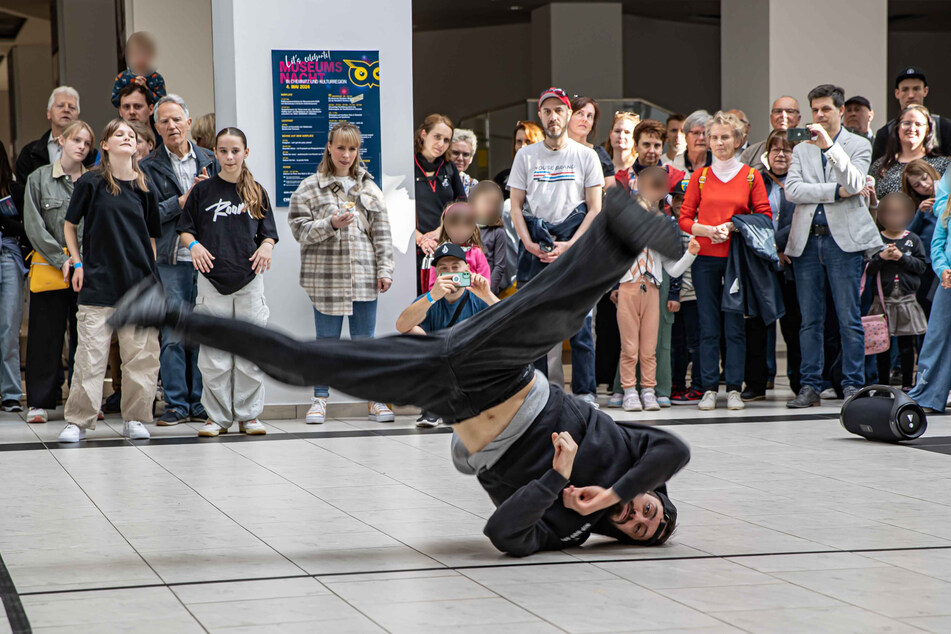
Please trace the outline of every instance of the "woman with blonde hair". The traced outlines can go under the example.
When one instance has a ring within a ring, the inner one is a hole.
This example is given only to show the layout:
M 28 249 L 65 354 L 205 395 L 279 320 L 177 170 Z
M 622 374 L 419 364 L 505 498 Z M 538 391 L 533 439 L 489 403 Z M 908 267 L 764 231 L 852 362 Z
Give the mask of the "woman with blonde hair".
M 378 294 L 387 292 L 392 283 L 394 263 L 391 233 L 383 194 L 360 159 L 361 136 L 359 128 L 349 123 L 340 123 L 331 128 L 323 157 L 316 174 L 307 177 L 291 197 L 288 221 L 295 238 L 300 244 L 301 261 L 300 284 L 312 300 L 317 339 L 339 339 L 346 315 L 351 339 L 374 337 Z M 312 404 L 304 419 L 307 424 L 319 424 L 325 421 L 329 387 L 317 384 L 314 388 Z M 368 401 L 368 420 L 391 423 L 396 417 L 384 402 Z
M 67 423 L 58 442 L 73 443 L 85 438 L 87 430 L 94 430 L 101 403 L 103 383 L 113 328 L 108 322 L 115 304 L 126 291 L 146 278 L 156 276 L 156 238 L 162 235 L 157 200 L 136 160 L 137 138 L 133 129 L 123 119 L 114 119 L 106 125 L 100 141 L 101 162 L 98 168 L 85 174 L 76 181 L 65 218 L 64 233 L 73 266 L 72 287 L 78 294 L 77 330 L 78 340 L 73 378 L 64 414 Z M 144 424 L 152 421 L 152 408 L 159 369 L 159 351 L 158 334 L 155 330 L 124 327 L 117 330 L 122 362 L 123 383 L 121 410 L 124 422 L 123 435 L 131 439 L 148 439 L 150 435 Z M 81 249 L 77 231 L 80 221 L 84 222 Z

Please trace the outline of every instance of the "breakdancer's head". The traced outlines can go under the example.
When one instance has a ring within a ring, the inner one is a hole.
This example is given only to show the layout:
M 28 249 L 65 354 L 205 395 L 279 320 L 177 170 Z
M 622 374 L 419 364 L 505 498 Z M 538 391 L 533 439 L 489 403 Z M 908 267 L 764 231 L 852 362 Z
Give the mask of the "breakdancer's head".
M 660 545 L 666 542 L 676 528 L 677 509 L 667 496 L 665 486 L 660 489 L 638 495 L 626 503 L 620 503 L 609 509 L 607 514 L 595 528 L 595 532 L 611 537 L 625 543 L 646 546 Z

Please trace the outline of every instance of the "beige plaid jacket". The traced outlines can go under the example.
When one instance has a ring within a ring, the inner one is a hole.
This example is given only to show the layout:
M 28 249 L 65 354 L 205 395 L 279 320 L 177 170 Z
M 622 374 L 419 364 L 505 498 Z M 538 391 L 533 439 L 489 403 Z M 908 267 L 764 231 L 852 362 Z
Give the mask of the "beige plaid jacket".
M 365 169 L 360 167 L 353 187 L 347 193 L 341 188 L 335 193 L 332 186 L 338 181 L 335 177 L 318 174 L 311 175 L 301 183 L 290 199 L 288 222 L 295 238 L 300 243 L 301 255 L 300 284 L 307 293 L 317 311 L 329 315 L 351 315 L 353 301 L 373 301 L 378 297 L 377 284 L 379 278 L 393 278 L 394 259 L 390 228 L 382 192 Z M 353 202 L 359 212 L 349 226 L 336 230 L 331 225 L 331 217 L 345 202 Z M 364 226 L 363 217 L 368 221 L 369 227 Z

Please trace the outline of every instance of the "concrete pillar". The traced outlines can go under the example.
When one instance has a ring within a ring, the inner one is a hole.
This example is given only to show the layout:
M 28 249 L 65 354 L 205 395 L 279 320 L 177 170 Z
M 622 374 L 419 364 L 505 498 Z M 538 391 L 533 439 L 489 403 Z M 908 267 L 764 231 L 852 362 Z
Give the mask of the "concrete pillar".
M 532 11 L 532 78 L 533 94 L 551 86 L 559 86 L 569 93 L 600 98 L 623 98 L 623 25 L 622 4 L 618 2 L 568 3 L 552 3 Z
M 46 115 L 46 106 L 53 84 L 52 61 L 49 45 L 17 45 L 10 50 L 7 61 L 10 91 L 10 120 L 12 124 L 14 156 L 28 143 L 38 138 L 50 127 Z
M 876 111 L 884 112 L 889 88 L 887 73 L 887 0 L 864 0 L 859 6 L 852 0 L 798 0 L 794 3 L 783 0 L 721 0 L 721 44 L 722 108 L 742 108 L 752 123 L 751 141 L 763 140 L 770 130 L 769 111 L 772 100 L 787 93 L 799 100 L 804 122 L 812 121 L 806 94 L 817 85 L 829 82 L 843 87 L 847 97 L 860 94 L 868 98 Z

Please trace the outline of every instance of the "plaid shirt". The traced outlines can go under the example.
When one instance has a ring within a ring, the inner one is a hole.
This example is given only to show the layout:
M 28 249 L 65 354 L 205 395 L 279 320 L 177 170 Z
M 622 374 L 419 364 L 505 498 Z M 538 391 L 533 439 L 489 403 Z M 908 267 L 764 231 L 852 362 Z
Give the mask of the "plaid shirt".
M 329 315 L 352 315 L 352 302 L 377 300 L 377 279 L 393 277 L 394 261 L 390 228 L 382 192 L 365 169 L 361 166 L 356 176 L 356 183 L 347 193 L 341 190 L 335 194 L 330 188 L 338 179 L 320 173 L 309 176 L 299 186 L 290 199 L 288 222 L 295 238 L 301 245 L 300 285 L 307 292 L 318 312 Z M 369 228 L 365 230 L 359 212 L 349 226 L 339 229 L 332 228 L 331 219 L 340 206 L 347 201 L 354 202 L 369 222 Z

